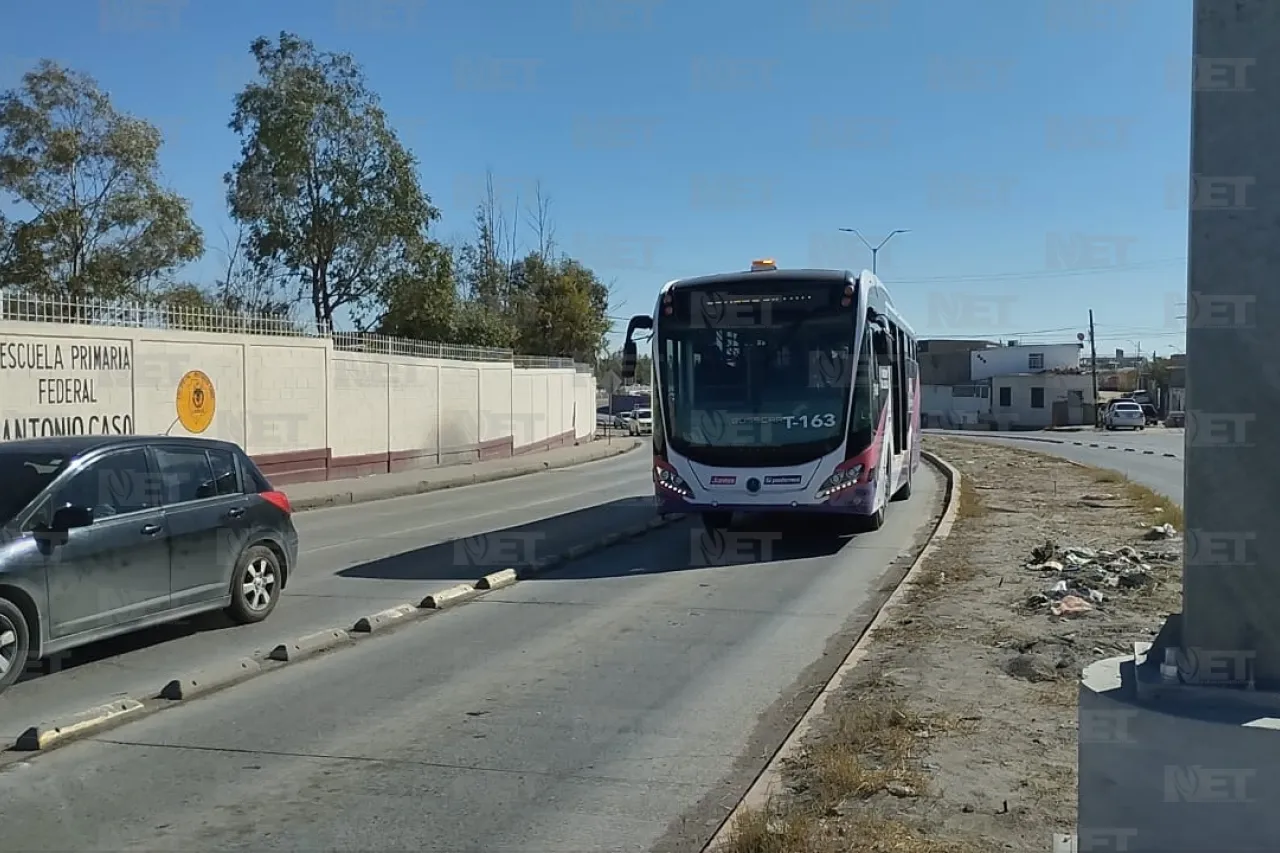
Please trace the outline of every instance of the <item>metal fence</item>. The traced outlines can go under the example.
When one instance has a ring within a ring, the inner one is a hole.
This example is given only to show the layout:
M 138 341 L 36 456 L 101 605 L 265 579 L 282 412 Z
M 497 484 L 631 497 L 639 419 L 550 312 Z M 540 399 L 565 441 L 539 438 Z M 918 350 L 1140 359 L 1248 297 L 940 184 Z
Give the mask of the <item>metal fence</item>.
M 195 332 L 317 338 L 330 338 L 336 350 L 437 359 L 510 363 L 519 368 L 575 369 L 579 372 L 592 372 L 589 366 L 576 364 L 572 358 L 516 355 L 512 350 L 423 341 L 367 333 L 332 331 L 311 320 L 165 303 L 34 297 L 28 295 L 0 294 L 0 321 L 77 324 L 81 325 Z

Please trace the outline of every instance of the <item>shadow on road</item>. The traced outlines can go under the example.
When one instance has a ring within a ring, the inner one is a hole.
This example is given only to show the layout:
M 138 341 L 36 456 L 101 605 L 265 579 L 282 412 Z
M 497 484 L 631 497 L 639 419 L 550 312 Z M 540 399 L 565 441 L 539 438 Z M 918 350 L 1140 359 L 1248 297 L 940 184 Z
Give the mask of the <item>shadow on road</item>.
M 353 566 L 337 572 L 336 577 L 362 580 L 413 581 L 431 582 L 479 579 L 486 574 L 508 568 L 525 568 L 545 557 L 562 554 L 574 546 L 589 543 L 611 533 L 633 529 L 654 518 L 653 498 L 631 497 L 517 526 L 495 530 L 481 535 L 446 541 Z M 685 520 L 662 531 L 661 560 L 648 559 L 644 572 L 688 571 L 717 566 L 744 565 L 824 557 L 837 553 L 851 538 L 837 533 L 828 523 L 806 518 L 746 516 L 733 529 L 708 535 L 696 520 Z M 21 681 L 29 681 L 42 676 L 123 655 L 199 633 L 231 627 L 233 623 L 220 612 L 142 630 L 88 645 L 29 666 Z M 637 573 L 635 550 L 618 549 L 615 559 L 583 560 L 566 568 L 574 578 L 622 576 Z

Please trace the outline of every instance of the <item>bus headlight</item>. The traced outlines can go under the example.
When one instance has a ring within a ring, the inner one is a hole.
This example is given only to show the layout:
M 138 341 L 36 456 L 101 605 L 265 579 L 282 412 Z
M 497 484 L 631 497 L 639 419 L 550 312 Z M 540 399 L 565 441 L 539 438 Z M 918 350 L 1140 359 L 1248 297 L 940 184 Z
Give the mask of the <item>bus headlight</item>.
M 865 466 L 861 464 L 855 464 L 846 468 L 839 468 L 823 482 L 816 493 L 815 498 L 821 500 L 855 485 L 863 473 Z
M 659 465 L 654 467 L 653 474 L 655 484 L 684 498 L 693 498 L 693 492 L 679 475 L 673 469 Z

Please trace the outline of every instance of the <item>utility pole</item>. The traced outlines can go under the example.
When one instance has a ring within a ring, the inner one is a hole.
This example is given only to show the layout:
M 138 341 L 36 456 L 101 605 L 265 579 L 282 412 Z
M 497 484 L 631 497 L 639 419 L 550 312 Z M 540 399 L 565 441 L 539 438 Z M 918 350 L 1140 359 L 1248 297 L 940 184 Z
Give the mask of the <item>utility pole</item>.
M 1089 309 L 1089 338 L 1091 358 L 1092 390 L 1095 415 L 1095 425 L 1100 425 L 1098 405 L 1099 401 L 1098 378 L 1094 320 L 1093 310 Z
M 878 275 L 877 268 L 877 259 L 878 253 L 891 238 L 898 234 L 909 233 L 910 229 L 900 229 L 890 232 L 877 246 L 872 246 L 860 233 L 857 229 L 849 228 L 840 228 L 839 230 L 843 232 L 855 234 L 858 238 L 868 249 L 872 254 L 872 273 Z
M 1195 67 L 1192 97 L 1190 225 L 1188 253 L 1187 378 L 1184 503 L 1187 533 L 1184 549 L 1182 650 L 1234 650 L 1251 658 L 1256 688 L 1269 691 L 1280 687 L 1280 626 L 1274 607 L 1280 599 L 1280 575 L 1273 560 L 1280 543 L 1275 511 L 1280 504 L 1280 427 L 1280 374 L 1268 352 L 1273 348 L 1280 298 L 1274 282 L 1280 271 L 1280 248 L 1275 224 L 1280 218 L 1280 160 L 1274 155 L 1280 139 L 1280 68 L 1265 58 L 1280 55 L 1280 5 L 1272 0 L 1196 0 L 1193 48 Z M 1198 680 L 1212 680 L 1212 673 L 1199 672 Z

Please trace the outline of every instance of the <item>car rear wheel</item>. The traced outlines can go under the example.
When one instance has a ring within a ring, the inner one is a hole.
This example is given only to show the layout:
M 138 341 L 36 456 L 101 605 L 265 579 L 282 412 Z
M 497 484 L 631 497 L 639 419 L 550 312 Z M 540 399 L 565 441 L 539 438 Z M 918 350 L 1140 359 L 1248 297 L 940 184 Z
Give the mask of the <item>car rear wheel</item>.
M 263 621 L 277 606 L 281 586 L 282 572 L 278 557 L 269 547 L 256 545 L 247 549 L 240 557 L 233 575 L 231 606 L 227 610 L 229 617 L 242 624 L 251 624 Z
M 0 597 L 0 692 L 15 682 L 25 670 L 30 650 L 29 628 L 20 609 L 9 600 Z

